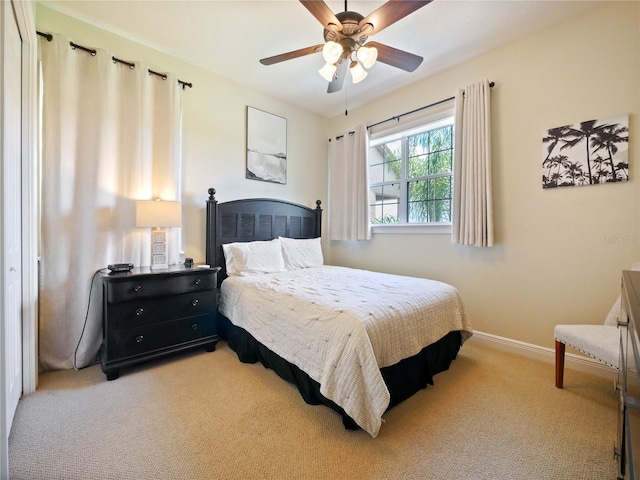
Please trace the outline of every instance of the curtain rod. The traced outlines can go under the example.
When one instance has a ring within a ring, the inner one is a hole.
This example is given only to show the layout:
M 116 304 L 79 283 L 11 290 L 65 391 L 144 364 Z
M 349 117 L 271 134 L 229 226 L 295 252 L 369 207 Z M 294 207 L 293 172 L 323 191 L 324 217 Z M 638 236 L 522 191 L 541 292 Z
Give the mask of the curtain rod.
M 344 135 L 338 135 L 340 136 L 336 136 L 335 139 L 338 140 L 344 137 Z M 355 131 L 349 131 L 348 134 L 350 136 L 354 135 L 355 133 Z M 331 138 L 329 138 L 329 142 L 331 142 Z
M 451 98 L 444 99 L 422 107 L 420 107 L 411 111 L 400 114 L 367 126 L 367 130 L 378 125 L 394 120 L 399 120 L 401 117 L 415 113 L 422 110 L 436 106 L 441 104 L 455 99 L 455 97 L 449 97 Z M 340 135 L 335 137 L 336 141 L 344 137 L 344 135 Z M 494 82 L 490 82 L 489 85 L 492 88 L 495 84 Z M 347 134 L 352 135 L 356 132 L 351 131 Z M 331 137 L 328 141 L 331 142 Z
M 73 42 L 69 42 L 72 49 L 78 49 L 84 51 L 88 53 L 92 56 L 96 56 L 97 50 L 86 47 L 76 44 Z M 114 63 L 118 63 L 126 65 L 131 69 L 135 69 L 135 64 L 112 56 L 112 60 Z M 148 74 L 158 76 L 165 80 L 166 80 L 168 75 L 148 69 Z M 192 88 L 193 84 L 190 82 L 186 82 L 179 79 L 177 81 L 181 86 L 183 90 L 187 87 Z M 45 38 L 50 42 L 53 40 L 53 35 L 36 31 L 37 34 Z
M 393 120 L 398 120 L 402 117 L 415 113 L 422 110 L 436 106 L 441 104 L 455 99 L 455 97 L 449 97 L 451 98 L 444 99 L 422 107 L 389 118 L 367 126 L 368 129 Z M 489 86 L 494 88 L 495 83 L 490 81 Z

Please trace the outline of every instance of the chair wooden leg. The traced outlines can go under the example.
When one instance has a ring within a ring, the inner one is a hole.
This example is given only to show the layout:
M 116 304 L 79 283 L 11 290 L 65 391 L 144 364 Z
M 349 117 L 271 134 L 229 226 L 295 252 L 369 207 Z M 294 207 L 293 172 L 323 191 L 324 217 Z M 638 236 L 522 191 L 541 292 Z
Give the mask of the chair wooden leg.
M 564 361 L 565 357 L 565 344 L 556 340 L 555 343 L 555 367 L 556 365 L 555 374 L 555 384 L 557 388 L 563 388 Z

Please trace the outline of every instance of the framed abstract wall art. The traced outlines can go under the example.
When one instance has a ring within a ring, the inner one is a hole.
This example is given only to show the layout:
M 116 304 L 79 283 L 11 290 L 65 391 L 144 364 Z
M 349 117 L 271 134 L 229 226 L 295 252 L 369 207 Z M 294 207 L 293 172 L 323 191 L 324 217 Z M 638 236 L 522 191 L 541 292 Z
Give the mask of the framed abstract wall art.
M 628 130 L 629 118 L 628 113 L 599 120 L 584 121 L 578 124 L 570 125 L 549 129 L 543 138 L 542 181 L 542 188 L 552 188 L 628 181 Z
M 246 178 L 251 179 L 282 184 L 286 184 L 287 166 L 287 122 L 285 118 L 274 115 L 249 106 L 247 106 L 247 116 L 246 141 L 247 145 Z

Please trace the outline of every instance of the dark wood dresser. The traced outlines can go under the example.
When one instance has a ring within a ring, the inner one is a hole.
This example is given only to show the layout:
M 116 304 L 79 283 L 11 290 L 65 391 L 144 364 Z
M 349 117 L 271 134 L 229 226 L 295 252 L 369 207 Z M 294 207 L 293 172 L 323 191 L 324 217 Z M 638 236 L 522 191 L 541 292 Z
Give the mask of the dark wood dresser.
M 119 273 L 106 273 L 102 274 L 103 294 L 103 341 L 100 354 L 102 370 L 109 380 L 117 379 L 121 368 L 194 347 L 203 346 L 209 351 L 213 351 L 219 339 L 216 330 L 217 300 L 218 296 L 217 275 L 219 268 L 186 268 L 180 265 L 154 271 L 148 267 L 136 268 L 129 272 Z
M 619 400 L 619 407 L 618 432 L 616 450 L 619 466 L 619 479 L 633 479 L 640 478 L 640 374 L 640 304 L 640 271 L 622 271 L 621 311 L 619 322 L 621 348 L 618 378 Z

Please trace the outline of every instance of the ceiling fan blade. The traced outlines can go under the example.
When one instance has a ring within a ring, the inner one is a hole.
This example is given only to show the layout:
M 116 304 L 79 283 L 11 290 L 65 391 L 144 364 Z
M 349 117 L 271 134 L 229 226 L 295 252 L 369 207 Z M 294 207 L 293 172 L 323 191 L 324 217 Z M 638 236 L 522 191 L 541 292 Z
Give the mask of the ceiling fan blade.
M 332 93 L 341 90 L 344 84 L 345 79 L 347 72 L 347 68 L 349 64 L 348 59 L 343 59 L 338 65 L 337 71 L 333 81 L 330 82 L 328 86 L 327 93 Z
M 299 0 L 307 9 L 322 25 L 325 29 L 335 31 L 342 31 L 343 28 L 341 23 L 323 0 Z
M 284 61 L 315 53 L 317 52 L 321 52 L 324 45 L 322 44 L 317 45 L 301 49 L 285 53 L 261 59 L 260 62 L 264 65 L 270 65 Z
M 369 42 L 364 46 L 371 47 L 375 47 L 378 51 L 377 61 L 399 68 L 408 72 L 414 72 L 423 61 L 423 58 L 417 55 L 376 42 Z
M 432 0 L 415 1 L 413 0 L 391 0 L 384 4 L 362 20 L 359 24 L 361 31 L 368 36 L 375 34 L 387 27 L 431 2 Z M 367 24 L 372 25 L 367 28 Z M 312 4 L 317 2 L 308 2 Z

